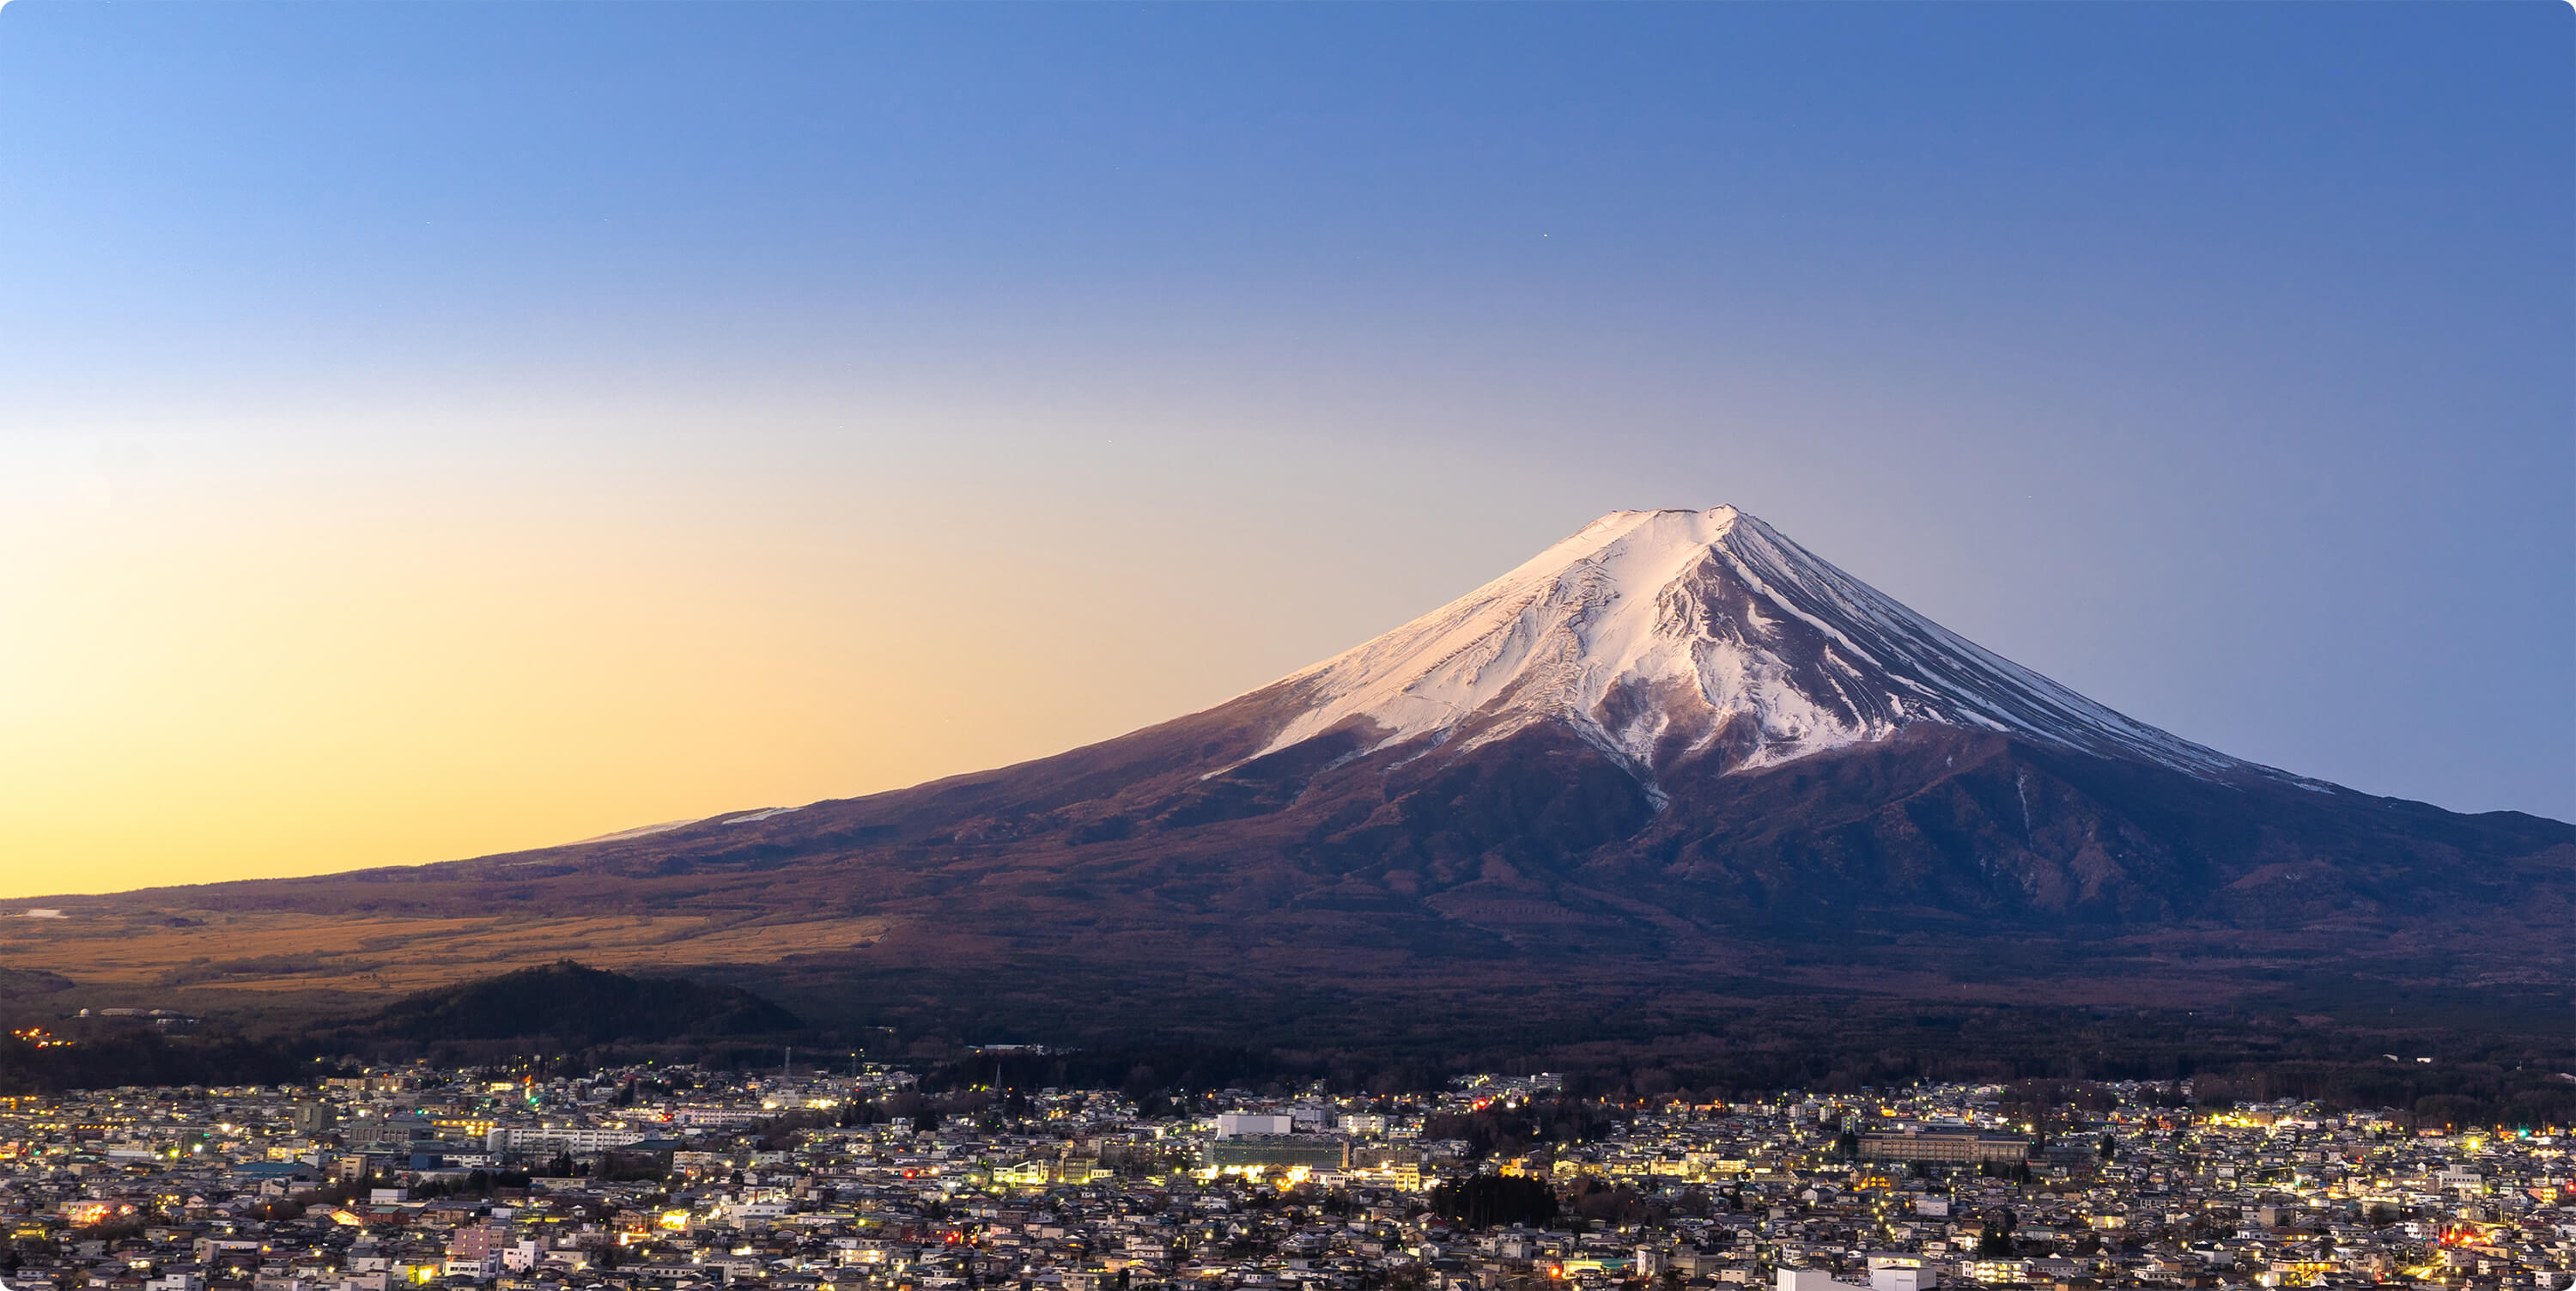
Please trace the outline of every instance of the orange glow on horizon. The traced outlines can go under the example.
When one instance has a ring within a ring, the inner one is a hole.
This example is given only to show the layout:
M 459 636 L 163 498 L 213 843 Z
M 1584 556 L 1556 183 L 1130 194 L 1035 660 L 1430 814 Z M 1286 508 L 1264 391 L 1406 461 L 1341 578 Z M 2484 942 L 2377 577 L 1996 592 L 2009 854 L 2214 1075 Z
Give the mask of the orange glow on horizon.
M 1045 461 L 1004 469 L 963 509 L 957 481 L 783 469 L 773 460 L 722 475 L 595 479 L 195 478 L 48 496 L 0 495 L 0 579 L 11 626 L 0 640 L 0 900 L 440 861 L 557 844 L 648 824 L 874 792 L 1056 752 L 1221 701 L 1370 631 L 1299 619 L 1270 578 L 1225 565 L 1281 546 L 1276 534 L 1223 532 L 1225 497 L 1153 510 L 1062 488 Z M 1171 542 L 1174 531 L 1218 533 L 1217 541 Z

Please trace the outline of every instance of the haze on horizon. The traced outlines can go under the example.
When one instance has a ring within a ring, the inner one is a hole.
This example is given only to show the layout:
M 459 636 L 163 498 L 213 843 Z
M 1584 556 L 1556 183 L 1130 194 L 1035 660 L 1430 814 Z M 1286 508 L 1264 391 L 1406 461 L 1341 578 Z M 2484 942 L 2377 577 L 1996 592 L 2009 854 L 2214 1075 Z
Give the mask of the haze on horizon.
M 2566 5 L 1616 6 L 101 5 L 17 0 L 0 17 L 0 685 L 0 898 L 422 862 L 560 842 L 662 820 L 847 796 L 1046 754 L 1209 705 L 1359 642 L 1502 573 L 1606 510 L 1736 504 L 1952 630 L 2139 719 L 2248 760 L 2443 807 L 2576 817 L 2576 85 Z

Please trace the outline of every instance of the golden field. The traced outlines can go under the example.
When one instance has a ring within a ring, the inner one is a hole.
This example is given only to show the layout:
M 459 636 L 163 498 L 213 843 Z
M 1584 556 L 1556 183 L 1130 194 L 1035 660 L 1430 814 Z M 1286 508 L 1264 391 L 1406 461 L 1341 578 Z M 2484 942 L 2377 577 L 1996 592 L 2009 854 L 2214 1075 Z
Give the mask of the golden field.
M 63 918 L 0 919 L 0 969 L 51 971 L 140 1004 L 150 992 L 209 988 L 268 993 L 401 994 L 572 957 L 597 967 L 649 972 L 720 963 L 759 963 L 868 945 L 885 935 L 889 921 L 868 916 L 782 921 L 688 915 L 607 915 L 584 917 L 423 917 L 380 915 L 328 918 L 292 911 L 166 911 L 86 914 Z

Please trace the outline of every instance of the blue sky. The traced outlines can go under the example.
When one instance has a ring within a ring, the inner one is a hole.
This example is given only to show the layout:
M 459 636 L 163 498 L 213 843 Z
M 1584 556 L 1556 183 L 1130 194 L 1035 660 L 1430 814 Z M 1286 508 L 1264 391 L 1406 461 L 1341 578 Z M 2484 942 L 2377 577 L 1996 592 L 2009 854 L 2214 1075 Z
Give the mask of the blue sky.
M 397 514 L 461 521 L 385 577 L 495 559 L 473 539 L 549 511 L 593 516 L 593 533 L 689 533 L 693 565 L 657 593 L 680 599 L 810 557 L 814 599 L 879 602 L 866 570 L 894 542 L 943 567 L 941 614 L 973 615 L 1044 559 L 1051 591 L 1114 613 L 1006 631 L 1100 642 L 999 652 L 971 674 L 909 673 L 902 685 L 1015 695 L 1007 731 L 903 763 L 851 750 L 925 746 L 899 719 L 860 724 L 781 793 L 857 790 L 1111 734 L 1241 690 L 1428 608 L 1615 507 L 1736 503 L 1950 626 L 2142 718 L 2246 757 L 2443 806 L 2576 815 L 2576 53 L 2565 4 L 1569 5 L 156 4 L 18 0 L 0 12 L 0 452 L 18 605 L 48 618 L 63 587 L 155 589 L 145 518 L 220 548 L 253 516 L 358 545 Z M 744 670 L 826 649 L 786 588 L 745 614 Z M 456 612 L 509 627 L 524 607 L 457 594 Z M 530 634 L 536 672 L 587 649 Z M 21 661 L 22 693 L 61 681 Z

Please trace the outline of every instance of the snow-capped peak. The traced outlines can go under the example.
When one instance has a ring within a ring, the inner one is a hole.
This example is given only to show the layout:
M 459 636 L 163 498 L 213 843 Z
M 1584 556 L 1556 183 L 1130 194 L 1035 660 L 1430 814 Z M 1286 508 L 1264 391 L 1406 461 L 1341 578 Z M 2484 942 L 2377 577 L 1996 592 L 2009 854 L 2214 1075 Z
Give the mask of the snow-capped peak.
M 2070 749 L 2155 762 L 2205 775 L 2250 767 L 2127 717 L 1960 638 L 1803 549 L 1756 518 L 1724 505 L 1710 510 L 1623 511 L 1604 516 L 1514 570 L 1427 615 L 1283 680 L 1303 706 L 1263 751 L 1274 751 L 1363 719 L 1378 731 L 1375 749 L 1415 742 L 1462 751 L 1544 722 L 1561 724 L 1648 777 L 1681 762 L 1715 755 L 1724 770 L 1751 769 L 1890 736 L 1909 724 L 1927 722 L 2003 732 Z

